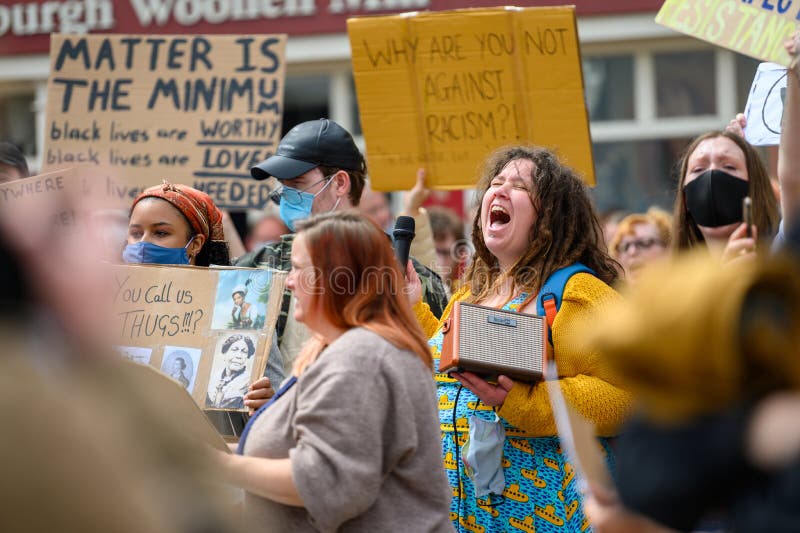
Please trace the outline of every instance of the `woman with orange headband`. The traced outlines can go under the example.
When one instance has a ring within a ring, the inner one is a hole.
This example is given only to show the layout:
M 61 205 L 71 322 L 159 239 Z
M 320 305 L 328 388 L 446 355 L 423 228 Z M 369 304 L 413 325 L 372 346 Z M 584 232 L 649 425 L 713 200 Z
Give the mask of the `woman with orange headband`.
M 231 264 L 228 250 L 223 231 L 221 212 L 206 193 L 184 185 L 165 182 L 161 185 L 151 187 L 142 192 L 133 202 L 128 230 L 127 245 L 123 252 L 123 260 L 128 263 L 180 264 L 202 266 Z
M 215 265 L 229 266 L 231 262 L 223 231 L 222 214 L 207 194 L 186 185 L 165 182 L 161 185 L 151 187 L 142 192 L 134 201 L 131 210 L 127 241 L 122 257 L 126 263 L 142 263 L 204 266 Z M 281 382 L 285 376 L 276 340 L 273 336 L 265 377 L 255 382 L 252 387 L 259 387 L 258 398 L 270 398 L 274 391 L 271 384 Z M 242 406 L 248 406 L 254 399 L 249 397 Z

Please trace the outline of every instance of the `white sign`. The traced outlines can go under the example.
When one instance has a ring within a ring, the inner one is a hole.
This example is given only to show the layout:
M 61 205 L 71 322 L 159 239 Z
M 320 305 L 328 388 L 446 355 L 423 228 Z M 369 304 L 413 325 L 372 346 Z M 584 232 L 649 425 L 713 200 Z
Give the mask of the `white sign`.
M 747 125 L 744 131 L 746 140 L 753 145 L 760 146 L 778 145 L 780 143 L 781 127 L 787 83 L 786 69 L 782 66 L 774 63 L 761 63 L 758 68 L 750 91 L 745 109 Z

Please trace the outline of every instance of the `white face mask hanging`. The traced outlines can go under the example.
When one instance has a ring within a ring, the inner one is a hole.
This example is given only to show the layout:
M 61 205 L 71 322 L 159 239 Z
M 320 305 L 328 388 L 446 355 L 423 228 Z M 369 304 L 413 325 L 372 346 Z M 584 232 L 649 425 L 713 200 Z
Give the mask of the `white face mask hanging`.
M 505 487 L 505 480 L 502 465 L 503 450 L 505 439 L 505 429 L 496 413 L 493 421 L 488 421 L 473 415 L 469 418 L 469 434 L 467 442 L 462 446 L 462 455 L 466 473 L 473 482 L 476 496 L 481 498 L 491 494 L 501 495 Z

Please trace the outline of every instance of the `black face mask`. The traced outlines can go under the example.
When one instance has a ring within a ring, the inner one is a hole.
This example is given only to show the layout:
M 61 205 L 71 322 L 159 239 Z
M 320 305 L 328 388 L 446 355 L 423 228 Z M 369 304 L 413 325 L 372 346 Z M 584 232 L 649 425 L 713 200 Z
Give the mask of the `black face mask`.
M 742 201 L 749 193 L 749 182 L 719 170 L 708 170 L 684 187 L 683 191 L 687 209 L 692 218 L 697 225 L 707 227 L 719 227 L 743 221 L 742 207 Z

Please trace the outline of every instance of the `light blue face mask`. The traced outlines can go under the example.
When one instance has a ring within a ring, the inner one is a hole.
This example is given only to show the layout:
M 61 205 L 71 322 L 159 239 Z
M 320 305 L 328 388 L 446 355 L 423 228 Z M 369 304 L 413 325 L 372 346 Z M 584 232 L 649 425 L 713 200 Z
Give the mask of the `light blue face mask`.
M 469 438 L 462 448 L 462 455 L 465 466 L 465 471 L 472 481 L 474 486 L 476 496 L 481 498 L 491 494 L 502 494 L 505 487 L 505 479 L 502 464 L 503 450 L 505 439 L 505 429 L 496 413 L 494 421 L 485 420 L 473 415 L 469 419 Z
M 321 180 L 310 186 L 309 188 L 324 180 L 328 180 L 324 187 L 315 194 L 288 187 L 283 187 L 280 194 L 280 198 L 279 215 L 290 231 L 296 232 L 295 223 L 306 219 L 311 216 L 314 199 L 326 189 L 332 181 L 331 176 L 326 176 Z M 330 211 L 335 210 L 339 203 L 340 199 L 338 197 L 336 203 Z
M 187 248 L 194 238 L 193 236 L 183 248 L 173 248 L 163 247 L 149 242 L 143 241 L 126 245 L 123 251 L 122 257 L 124 262 L 131 263 L 163 264 L 188 265 L 190 262 L 187 251 Z

